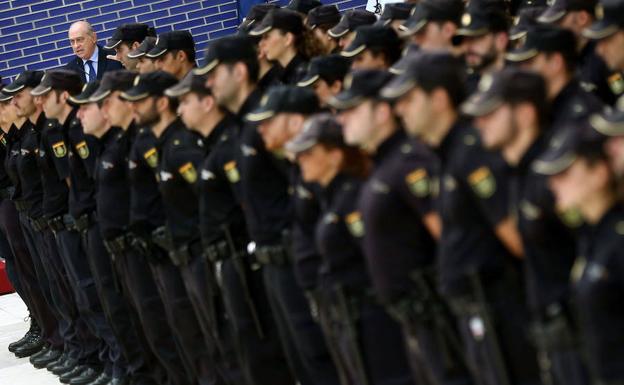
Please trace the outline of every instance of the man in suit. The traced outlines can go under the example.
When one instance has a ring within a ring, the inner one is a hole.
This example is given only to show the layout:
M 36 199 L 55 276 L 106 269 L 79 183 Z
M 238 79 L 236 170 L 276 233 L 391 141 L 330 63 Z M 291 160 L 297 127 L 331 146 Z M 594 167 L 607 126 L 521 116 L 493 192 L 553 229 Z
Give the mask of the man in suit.
M 107 58 L 108 55 L 115 55 L 115 52 L 107 50 L 97 44 L 97 38 L 96 33 L 90 24 L 86 21 L 79 21 L 72 24 L 69 29 L 69 40 L 73 51 L 76 56 L 66 64 L 66 68 L 76 71 L 81 75 L 83 82 L 90 82 L 102 78 L 104 72 L 122 69 L 122 65 L 119 61 Z

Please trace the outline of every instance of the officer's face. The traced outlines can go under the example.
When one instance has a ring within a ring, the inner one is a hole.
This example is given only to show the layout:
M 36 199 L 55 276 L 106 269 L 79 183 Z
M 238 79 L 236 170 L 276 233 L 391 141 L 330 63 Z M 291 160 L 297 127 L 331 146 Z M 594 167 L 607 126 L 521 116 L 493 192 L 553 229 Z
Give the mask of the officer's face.
M 53 90 L 41 96 L 43 110 L 47 118 L 51 118 L 58 119 L 63 111 L 65 104 L 64 100 L 61 99 L 60 95 L 60 91 L 55 91 Z
M 258 125 L 258 130 L 262 137 L 264 143 L 267 150 L 274 151 L 282 149 L 287 141 L 291 139 L 292 136 L 289 129 L 289 120 L 291 114 L 284 113 L 280 113 L 269 119 L 263 121 Z
M 615 137 L 609 138 L 605 144 L 605 151 L 609 158 L 611 168 L 617 178 L 621 180 L 624 176 L 624 137 L 622 136 Z
M 18 119 L 16 107 L 10 102 L 1 103 L 2 105 L 0 115 L 0 124 L 4 128 L 8 128 L 12 124 Z
M 620 71 L 624 70 L 624 31 L 620 30 L 620 31 L 604 39 L 598 41 L 596 48 L 596 50 L 606 63 L 611 70 L 616 71 Z
M 31 88 L 26 88 L 22 89 L 19 93 L 15 94 L 12 100 L 12 104 L 16 107 L 16 111 L 19 118 L 27 118 L 35 112 L 36 106 L 34 101 L 34 97 L 30 94 Z
M 139 58 L 136 66 L 136 70 L 141 74 L 151 72 L 153 72 L 157 70 L 157 68 L 154 60 L 144 57 L 140 57 L 142 58 Z
M 201 100 L 197 94 L 193 92 L 181 96 L 177 111 L 181 118 L 184 124 L 189 128 L 193 129 L 197 129 L 200 125 L 202 121 L 205 116 L 204 111 L 204 106 L 201 101 Z
M 81 113 L 79 117 L 85 134 L 92 135 L 100 138 L 102 130 L 107 126 L 107 122 L 99 107 L 96 103 L 90 103 L 81 106 Z
M 340 92 L 341 88 L 339 81 L 335 83 L 330 87 L 324 79 L 318 79 L 312 86 L 320 102 L 321 106 L 326 106 L 329 99 L 333 96 Z
M 119 98 L 120 91 L 115 91 L 109 95 L 106 100 L 106 115 L 111 125 L 114 126 L 123 127 L 129 116 L 133 114 L 132 104 L 130 102 L 123 100 Z
M 338 149 L 329 149 L 324 146 L 317 144 L 311 148 L 297 155 L 297 161 L 301 170 L 303 181 L 310 183 L 318 183 L 324 186 L 331 181 L 331 178 L 338 170 L 340 162 L 336 160 Z
M 372 54 L 371 50 L 366 49 L 354 58 L 352 62 L 351 68 L 354 70 L 362 70 L 366 69 L 377 70 L 383 70 L 388 68 L 383 55 L 378 55 L 376 56 Z
M 411 135 L 417 137 L 422 137 L 429 124 L 431 114 L 429 97 L 424 91 L 419 88 L 414 88 L 398 101 L 395 106 L 395 110 L 397 114 L 401 119 L 407 132 Z
M 576 208 L 581 208 L 584 202 L 587 202 L 598 191 L 605 186 L 605 172 L 608 168 L 604 162 L 599 161 L 593 165 L 589 164 L 586 159 L 581 158 L 574 161 L 572 165 L 562 173 L 549 177 L 549 185 L 556 198 L 557 206 L 559 210 L 565 211 Z
M 446 34 L 444 32 L 443 24 L 432 22 L 428 22 L 420 31 L 412 36 L 412 42 L 418 45 L 423 50 L 435 50 L 446 49 L 450 44 L 450 37 Z
M 131 47 L 129 47 L 126 43 L 122 43 L 115 47 L 116 55 L 117 60 L 121 61 L 125 69 L 132 70 L 136 69 L 138 63 L 138 59 L 132 59 L 128 58 L 127 54 L 131 51 Z
M 138 125 L 147 126 L 153 125 L 155 123 L 159 121 L 159 115 L 157 110 L 155 97 L 149 97 L 144 99 L 137 101 L 132 104 L 134 115 L 135 120 Z
M 373 102 L 369 100 L 364 102 L 353 108 L 340 112 L 339 119 L 343 126 L 343 134 L 345 142 L 350 145 L 357 146 L 366 149 L 374 136 L 375 130 L 374 107 Z
M 160 56 L 154 60 L 154 64 L 157 70 L 165 71 L 171 74 L 176 75 L 179 70 L 180 66 L 178 61 L 176 61 L 176 57 L 173 52 L 168 52 Z
M 495 43 L 495 34 L 489 33 L 485 35 L 477 37 L 468 37 L 464 38 L 463 42 L 466 60 L 469 67 L 478 70 L 480 70 L 488 66 L 496 60 L 497 56 L 497 51 Z
M 351 31 L 346 34 L 339 39 L 338 44 L 341 50 L 344 50 L 347 46 L 351 44 L 351 43 L 354 39 L 356 34 L 355 31 Z
M 206 86 L 212 89 L 212 91 L 219 105 L 230 107 L 236 98 L 240 84 L 236 80 L 234 74 L 234 66 L 231 66 L 220 64 L 208 75 L 206 82 Z
M 513 113 L 512 109 L 509 105 L 505 104 L 487 115 L 479 117 L 475 120 L 475 124 L 479 131 L 484 145 L 487 149 L 494 150 L 499 150 L 511 141 L 511 136 L 512 126 L 514 125 L 513 118 Z
M 288 40 L 288 34 L 282 32 L 276 29 L 273 29 L 263 35 L 259 45 L 260 50 L 262 50 L 266 56 L 268 60 L 277 60 L 283 55 L 287 48 Z

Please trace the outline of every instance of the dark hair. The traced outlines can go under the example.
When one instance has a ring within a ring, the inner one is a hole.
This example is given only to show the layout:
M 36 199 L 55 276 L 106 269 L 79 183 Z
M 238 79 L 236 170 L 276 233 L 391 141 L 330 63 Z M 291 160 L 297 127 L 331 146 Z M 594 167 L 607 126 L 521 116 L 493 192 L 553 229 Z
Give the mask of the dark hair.
M 189 48 L 185 49 L 173 49 L 167 52 L 167 53 L 171 53 L 173 55 L 177 54 L 176 53 L 176 52 L 181 51 L 185 53 L 187 58 L 188 62 L 193 63 L 195 63 L 196 57 L 196 53 L 195 49 Z
M 389 44 L 382 46 L 373 46 L 368 48 L 372 55 L 372 56 L 376 57 L 380 55 L 384 55 L 384 60 L 388 67 L 389 67 L 394 63 L 400 59 L 401 55 L 401 50 L 400 46 L 396 46 Z
M 179 101 L 177 97 L 171 97 L 167 96 L 169 111 L 175 114 L 177 113 L 177 109 L 179 105 Z
M 457 109 L 461 104 L 464 100 L 466 95 L 466 91 L 464 87 L 464 82 L 457 79 L 457 81 L 451 81 L 435 84 L 426 84 L 424 83 L 419 85 L 427 94 L 431 94 L 435 90 L 441 88 L 447 93 L 448 97 L 451 102 L 453 107 Z
M 343 159 L 340 167 L 340 171 L 352 176 L 360 178 L 364 178 L 368 177 L 372 166 L 370 158 L 359 148 L 348 146 L 338 146 L 334 144 L 320 143 L 318 144 L 326 150 L 339 149 L 343 155 Z
M 283 35 L 289 32 L 292 33 L 295 39 L 295 49 L 299 54 L 303 56 L 307 59 L 310 59 L 324 54 L 324 49 L 320 42 L 316 38 L 311 30 L 307 29 L 303 29 L 300 34 L 296 34 L 292 32 L 279 29 L 276 29 Z
M 230 71 L 235 64 L 239 62 L 245 65 L 246 69 L 247 67 L 249 83 L 254 84 L 258 83 L 259 73 L 260 72 L 259 63 L 256 56 L 253 58 L 249 58 L 243 59 L 233 62 L 225 63 Z

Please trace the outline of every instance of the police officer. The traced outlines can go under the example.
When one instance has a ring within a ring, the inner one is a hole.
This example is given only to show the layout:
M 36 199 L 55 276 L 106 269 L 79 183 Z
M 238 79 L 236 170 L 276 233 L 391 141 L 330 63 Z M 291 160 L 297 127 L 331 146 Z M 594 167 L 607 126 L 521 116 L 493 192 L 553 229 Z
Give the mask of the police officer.
M 95 182 L 96 162 L 95 158 L 101 150 L 101 144 L 97 142 L 97 138 L 87 133 L 102 131 L 111 124 L 102 116 L 100 108 L 89 101 L 99 86 L 88 87 L 70 100 L 75 104 L 80 105 L 78 116 L 80 122 L 76 122 L 69 129 L 68 141 L 76 152 L 69 160 L 73 169 L 74 178 L 81 181 L 84 187 L 89 186 L 90 190 L 83 192 L 84 202 L 81 206 L 81 215 L 76 216 L 76 225 L 81 231 L 100 300 L 113 333 L 115 342 L 110 344 L 112 355 L 113 367 L 104 371 L 105 376 L 112 377 L 112 381 L 123 383 L 130 380 L 139 383 L 152 384 L 155 380 L 151 378 L 149 352 L 143 350 L 139 338 L 145 338 L 142 332 L 133 326 L 135 316 L 130 305 L 117 286 L 118 278 L 113 268 L 111 257 L 105 245 L 101 228 L 106 228 L 110 225 L 97 218 L 96 186 Z M 96 373 L 97 378 L 104 373 Z
M 247 253 L 246 240 L 250 237 L 242 208 L 245 203 L 241 172 L 242 156 L 259 151 L 248 145 L 241 146 L 241 135 L 257 138 L 256 127 L 244 122 L 243 118 L 259 101 L 262 95 L 256 84 L 259 70 L 253 39 L 243 36 L 221 38 L 210 45 L 205 60 L 206 65 L 195 72 L 208 75 L 206 85 L 210 87 L 216 102 L 234 116 L 236 126 L 227 131 L 227 138 L 215 148 L 202 167 L 200 189 L 200 209 L 202 213 L 200 224 L 204 243 L 208 243 L 207 252 L 218 247 L 219 243 L 228 242 L 224 229 L 229 229 L 236 250 L 228 250 L 226 258 L 216 256 L 216 260 L 223 260 L 221 268 L 225 300 L 235 328 L 242 338 L 238 342 L 242 365 L 248 382 L 260 384 L 289 384 L 294 381 L 291 373 L 275 363 L 286 360 L 268 300 L 262 271 L 257 264 L 253 264 L 253 250 L 249 250 L 249 261 L 238 255 Z M 229 208 L 223 213 L 214 207 Z M 247 277 L 247 283 L 242 276 L 244 272 Z
M 172 74 L 160 71 L 140 75 L 135 81 L 136 85 L 121 94 L 121 98 L 132 103 L 136 124 L 145 127 L 139 130 L 130 151 L 129 160 L 129 178 L 131 182 L 130 230 L 132 238 L 133 247 L 150 261 L 153 273 L 159 285 L 171 325 L 183 350 L 182 354 L 195 382 L 202 384 L 216 380 L 214 339 L 200 322 L 201 314 L 197 314 L 186 290 L 186 284 L 169 253 L 171 246 L 166 237 L 165 225 L 167 212 L 158 187 L 157 168 L 159 164 L 158 141 L 157 137 L 173 122 L 172 126 L 180 125 L 173 108 L 166 103 L 163 107 L 163 101 L 168 100 L 164 93 L 167 88 L 176 84 L 177 80 Z M 160 115 L 164 111 L 169 124 L 149 127 L 160 121 Z M 156 103 L 161 99 L 160 106 Z
M 307 65 L 307 60 L 319 53 L 309 49 L 310 44 L 306 42 L 313 38 L 306 31 L 302 20 L 300 16 L 297 12 L 291 10 L 278 8 L 269 11 L 260 24 L 250 31 L 249 35 L 262 37 L 259 47 L 269 61 L 276 61 L 283 69 L 281 80 L 286 84 L 295 84 L 301 77 Z
M 579 209 L 587 227 L 580 235 L 578 241 L 578 256 L 571 275 L 581 333 L 593 384 L 618 384 L 624 377 L 618 358 L 623 345 L 621 331 L 615 327 L 621 320 L 621 308 L 617 305 L 620 294 L 620 275 L 615 273 L 621 268 L 621 252 L 623 213 L 613 173 L 609 166 L 608 157 L 604 150 L 604 137 L 586 125 L 571 124 L 566 137 L 560 145 L 552 148 L 541 156 L 533 166 L 536 171 L 547 176 L 558 205 L 564 209 L 575 207 Z
M 463 79 L 460 62 L 447 53 L 430 53 L 416 58 L 404 73 L 391 82 L 382 92 L 382 96 L 400 98 L 397 109 L 409 133 L 418 137 L 435 149 L 441 161 L 439 205 L 443 231 L 439 244 L 438 264 L 441 293 L 449 300 L 465 344 L 466 356 L 475 370 L 476 381 L 485 384 L 507 384 L 511 383 L 536 384 L 539 380 L 535 353 L 528 343 L 526 333 L 520 332 L 527 324 L 519 261 L 523 256 L 522 244 L 508 202 L 509 185 L 502 162 L 498 155 L 483 151 L 475 130 L 460 120 L 458 108 L 463 98 Z
M 331 55 L 315 57 L 310 61 L 307 72 L 301 80 L 296 84 L 300 87 L 311 87 L 317 95 L 321 107 L 326 107 L 328 100 L 342 90 L 343 80 L 349 70 L 351 63 L 349 59 L 337 54 L 331 54 Z
M 447 343 L 447 339 L 457 339 L 458 335 L 447 314 L 436 314 L 429 319 L 422 313 L 416 312 L 417 306 L 421 306 L 423 311 L 432 312 L 442 306 L 441 301 L 434 303 L 435 289 L 432 272 L 436 249 L 434 240 L 439 238 L 441 230 L 440 219 L 433 204 L 431 180 L 436 173 L 436 157 L 421 144 L 409 141 L 393 112 L 391 104 L 380 99 L 377 93 L 389 76 L 385 73 L 376 71 L 364 71 L 352 74 L 351 89 L 352 98 L 363 96 L 361 100 L 340 113 L 344 126 L 345 139 L 349 144 L 360 146 L 373 160 L 373 172 L 363 187 L 358 206 L 365 228 L 362 245 L 375 292 L 381 303 L 401 320 L 415 380 L 419 383 L 470 383 L 470 378 L 458 357 L 458 351 L 447 355 L 454 347 Z M 422 290 L 429 290 L 428 302 L 422 301 L 425 296 Z M 386 257 L 390 254 L 394 255 L 391 261 Z M 369 79 L 376 78 L 376 84 Z
M 101 366 L 97 355 L 101 343 L 93 332 L 93 326 L 89 326 L 89 316 L 98 309 L 90 309 L 90 304 L 84 300 L 83 289 L 78 283 L 78 269 L 89 269 L 85 263 L 75 259 L 81 255 L 73 252 L 72 247 L 80 243 L 79 235 L 74 230 L 70 235 L 65 222 L 71 222 L 68 213 L 69 191 L 66 181 L 60 177 L 56 167 L 55 145 L 62 136 L 62 125 L 74 118 L 76 110 L 66 103 L 70 96 L 79 93 L 82 87 L 82 82 L 78 74 L 68 70 L 55 70 L 47 72 L 40 85 L 30 92 L 41 98 L 43 110 L 49 120 L 40 134 L 38 153 L 38 164 L 41 175 L 43 191 L 43 215 L 48 223 L 43 230 L 50 255 L 60 259 L 50 268 L 60 282 L 65 282 L 59 293 L 68 313 L 73 317 L 78 340 L 73 347 L 69 345 L 66 349 L 67 359 L 77 360 L 80 365 Z M 46 360 L 42 357 L 39 361 L 38 365 L 44 365 Z M 61 151 L 57 145 L 57 152 Z
M 621 51 L 622 41 L 624 38 L 624 20 L 622 14 L 622 10 L 624 7 L 624 2 L 615 0 L 609 1 L 600 1 L 595 10 L 596 21 L 582 32 L 583 36 L 592 40 L 596 41 L 596 53 L 600 55 L 611 71 L 616 71 L 608 79 L 609 86 L 614 95 L 621 95 L 624 91 L 624 80 L 623 76 L 624 68 L 624 56 Z
M 533 172 L 530 165 L 547 148 L 550 128 L 547 116 L 548 103 L 546 99 L 545 83 L 539 74 L 517 69 L 508 69 L 483 78 L 478 91 L 461 107 L 464 112 L 474 117 L 485 147 L 490 150 L 499 151 L 512 170 L 510 184 L 515 191 L 513 204 L 523 241 L 526 260 L 527 297 L 535 325 L 533 339 L 537 345 L 543 383 L 588 384 L 588 377 L 577 344 L 575 318 L 572 311 L 569 281 L 570 273 L 576 256 L 574 231 L 579 223 L 570 221 L 564 212 L 558 212 L 546 178 Z
M 321 304 L 329 314 L 332 324 L 326 336 L 329 343 L 336 346 L 338 363 L 345 368 L 346 379 L 344 383 L 405 384 L 413 383 L 406 359 L 399 327 L 374 300 L 364 258 L 359 244 L 365 232 L 357 206 L 358 197 L 368 166 L 367 159 L 357 148 L 345 146 L 341 136 L 342 127 L 333 119 L 325 115 L 321 117 L 315 116 L 309 120 L 305 130 L 286 147 L 296 155 L 304 181 L 318 183 L 321 189 L 320 200 L 322 213 L 316 226 L 316 244 L 324 260 L 319 271 L 319 288 L 323 294 Z M 366 82 L 380 84 L 369 72 Z M 336 97 L 345 102 L 345 91 Z
M 551 4 L 538 19 L 539 22 L 555 24 L 573 32 L 577 39 L 578 65 L 579 78 L 584 89 L 595 94 L 606 104 L 612 105 L 621 93 L 616 93 L 609 87 L 608 80 L 612 74 L 607 67 L 604 61 L 596 51 L 596 42 L 583 35 L 583 31 L 591 25 L 595 19 L 594 11 L 598 2 L 594 0 L 587 1 L 559 0 Z
M 284 156 L 284 144 L 301 131 L 306 117 L 319 110 L 318 100 L 311 90 L 294 86 L 278 86 L 270 89 L 263 97 L 259 106 L 246 116 L 247 121 L 258 123 L 258 131 L 261 137 L 262 147 L 256 147 L 266 152 L 266 158 L 252 157 L 243 160 L 242 180 L 245 194 L 259 194 L 258 199 L 248 198 L 253 211 L 247 216 L 248 222 L 253 221 L 252 239 L 256 241 L 256 256 L 262 265 L 268 294 L 284 343 L 286 353 L 290 356 L 295 373 L 300 382 L 313 384 L 338 383 L 336 372 L 326 347 L 322 340 L 321 330 L 311 317 L 310 309 L 301 289 L 297 285 L 292 263 L 303 281 L 315 279 L 318 256 L 314 243 L 314 225 L 318 218 L 318 208 L 313 191 L 301 181 L 296 169 Z M 269 191 L 279 194 L 282 206 L 273 208 L 268 202 Z M 276 183 L 271 186 L 260 186 L 259 179 L 270 174 L 274 175 Z M 266 218 L 279 218 L 279 222 L 269 230 Z M 290 209 L 295 211 L 295 219 L 293 223 Z M 253 174 L 255 180 L 245 180 Z
M 126 23 L 117 27 L 112 36 L 104 47 L 106 49 L 115 50 L 116 54 L 115 58 L 120 61 L 127 70 L 136 70 L 138 62 L 137 58 L 128 56 L 129 53 L 139 48 L 140 44 L 144 41 L 146 37 L 156 37 L 156 33 L 153 27 L 151 27 L 143 23 Z
M 371 26 L 362 26 L 357 28 L 355 37 L 351 43 L 340 52 L 341 55 L 352 60 L 352 69 L 387 69 L 400 58 L 402 43 L 394 29 L 383 26 L 373 25 Z
M 463 2 L 459 0 L 446 0 L 442 1 L 428 0 L 420 2 L 414 7 L 410 16 L 399 28 L 401 37 L 408 38 L 422 50 L 453 50 L 452 39 L 458 29 L 464 8 Z
M 160 34 L 156 41 L 155 45 L 145 56 L 150 59 L 154 60 L 156 69 L 170 73 L 180 80 L 191 70 L 195 67 L 195 45 L 193 37 L 189 31 L 171 31 Z
M 153 379 L 159 383 L 183 384 L 190 382 L 185 371 L 180 369 L 182 365 L 175 342 L 167 321 L 165 310 L 149 266 L 143 255 L 137 255 L 133 253 L 125 233 L 129 222 L 130 190 L 127 180 L 128 173 L 127 158 L 132 140 L 136 130 L 132 124 L 130 107 L 117 97 L 132 86 L 136 73 L 128 71 L 116 71 L 105 74 L 99 87 L 91 96 L 85 114 L 96 115 L 99 102 L 101 115 L 111 125 L 90 126 L 86 132 L 99 138 L 103 148 L 98 157 L 95 175 L 97 190 L 96 198 L 102 235 L 106 247 L 111 257 L 120 288 L 137 317 L 137 322 L 133 325 L 144 333 L 146 341 L 140 341 L 142 350 L 150 361 L 157 361 L 150 364 Z
M 309 12 L 306 21 L 306 28 L 311 31 L 318 42 L 323 48 L 322 52 L 325 54 L 329 54 L 336 51 L 338 47 L 338 43 L 337 40 L 328 35 L 328 31 L 339 23 L 341 17 L 337 5 L 321 5 L 316 7 Z
M 545 11 L 546 7 L 544 6 L 527 6 L 520 9 L 517 16 L 514 20 L 513 26 L 509 29 L 509 37 L 510 45 L 513 49 L 523 44 L 524 44 L 528 30 L 532 27 L 538 24 L 537 18 Z
M 414 7 L 414 4 L 406 3 L 386 3 L 384 7 L 383 11 L 379 18 L 375 24 L 377 25 L 388 26 L 395 30 L 398 34 L 400 30 L 400 26 L 409 18 L 411 12 Z
M 46 121 L 43 113 L 41 103 L 31 95 L 30 91 L 38 85 L 44 75 L 42 71 L 26 71 L 21 74 L 10 84 L 4 88 L 3 92 L 13 95 L 12 103 L 16 106 L 18 116 L 27 119 L 16 135 L 7 160 L 7 167 L 16 187 L 16 192 L 13 197 L 16 208 L 19 212 L 20 222 L 29 253 L 31 257 L 35 280 L 32 284 L 38 286 L 47 306 L 47 310 L 41 309 L 41 324 L 46 342 L 55 349 L 63 350 L 63 341 L 58 325 L 59 316 L 54 304 L 50 290 L 50 286 L 43 265 L 42 252 L 44 244 L 40 233 L 34 231 L 31 218 L 41 219 L 41 200 L 42 196 L 41 181 L 38 170 L 34 151 L 38 146 L 37 136 Z M 34 340 L 13 352 L 19 357 L 31 356 L 43 348 L 43 340 Z
M 375 23 L 377 19 L 374 13 L 364 10 L 358 9 L 354 9 L 345 12 L 338 23 L 333 28 L 329 29 L 327 33 L 330 37 L 338 40 L 338 46 L 341 50 L 348 46 L 355 37 L 355 30 L 359 27 L 365 25 L 370 25 Z
M 561 28 L 549 25 L 538 25 L 528 30 L 526 42 L 523 46 L 508 52 L 506 58 L 509 62 L 517 63 L 542 75 L 546 79 L 547 97 L 551 104 L 551 114 L 553 129 L 554 131 L 563 123 L 570 120 L 582 120 L 592 113 L 601 110 L 602 104 L 598 98 L 583 89 L 575 73 L 575 69 L 577 64 L 576 41 L 572 32 Z
M 152 72 L 156 70 L 155 62 L 156 61 L 146 56 L 146 53 L 151 51 L 154 47 L 156 42 L 156 38 L 148 36 L 141 43 L 135 50 L 129 51 L 126 55 L 129 61 L 136 60 L 137 62 L 135 68 L 139 73 L 143 73 Z

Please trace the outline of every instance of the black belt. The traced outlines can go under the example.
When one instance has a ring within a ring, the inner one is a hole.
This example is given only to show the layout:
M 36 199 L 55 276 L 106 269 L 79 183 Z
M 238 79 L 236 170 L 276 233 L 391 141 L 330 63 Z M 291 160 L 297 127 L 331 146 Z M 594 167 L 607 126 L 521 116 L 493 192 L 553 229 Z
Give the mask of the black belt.
M 22 200 L 18 200 L 14 202 L 16 209 L 21 212 L 29 210 L 32 206 L 32 202 Z
M 130 249 L 130 245 L 129 241 L 125 235 L 120 236 L 112 239 L 104 240 L 104 245 L 106 249 L 109 253 L 113 259 L 117 257 L 121 256 Z
M 169 256 L 172 262 L 176 266 L 181 266 L 185 265 L 194 258 L 203 254 L 203 248 L 201 243 L 199 240 L 195 240 L 184 245 L 180 247 L 169 251 Z
M 226 241 L 222 240 L 211 243 L 204 247 L 204 255 L 209 261 L 214 263 L 228 258 L 230 255 L 230 250 Z
M 56 233 L 67 230 L 68 231 L 75 231 L 76 229 L 75 221 L 71 215 L 67 214 L 56 216 L 48 220 L 48 225 L 51 230 Z
M 44 230 L 48 227 L 47 220 L 45 217 L 41 216 L 41 217 L 34 219 L 30 219 L 31 224 L 34 230 L 40 232 Z
M 90 212 L 82 215 L 79 218 L 75 219 L 75 226 L 78 231 L 82 232 L 88 230 L 95 222 L 95 217 L 94 212 Z
M 289 251 L 282 245 L 276 245 L 274 246 L 263 246 L 256 248 L 255 253 L 256 259 L 260 264 L 265 265 L 270 265 L 285 266 L 290 264 L 291 260 Z

